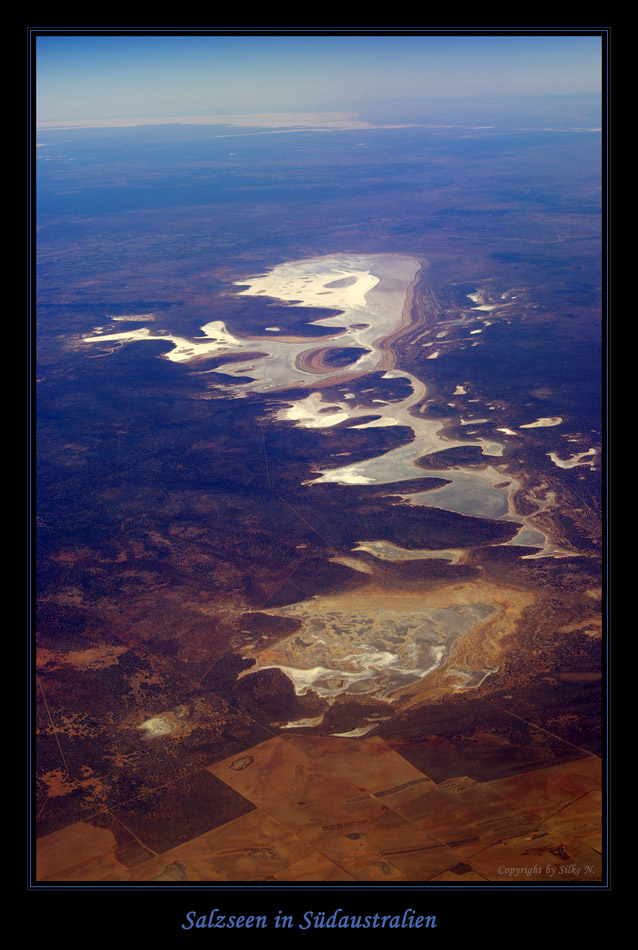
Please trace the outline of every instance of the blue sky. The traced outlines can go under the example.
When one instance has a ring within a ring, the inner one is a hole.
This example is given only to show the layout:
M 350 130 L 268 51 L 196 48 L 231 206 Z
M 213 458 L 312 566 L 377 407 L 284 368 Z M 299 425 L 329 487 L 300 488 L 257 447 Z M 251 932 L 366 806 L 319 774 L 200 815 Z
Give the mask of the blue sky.
M 350 101 L 457 96 L 530 95 L 595 93 L 601 91 L 601 37 L 568 35 L 414 36 L 259 36 L 251 35 L 229 36 L 121 36 L 38 36 L 36 53 L 38 121 L 46 121 L 238 112 L 280 111 L 337 108 Z

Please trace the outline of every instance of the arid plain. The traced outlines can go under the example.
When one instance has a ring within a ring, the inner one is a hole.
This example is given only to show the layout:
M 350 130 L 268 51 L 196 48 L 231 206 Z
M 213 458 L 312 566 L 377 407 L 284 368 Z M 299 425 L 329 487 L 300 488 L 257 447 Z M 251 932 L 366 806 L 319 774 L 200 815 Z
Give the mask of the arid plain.
M 179 127 L 180 158 L 155 129 L 42 131 L 38 331 L 37 772 L 37 875 L 40 882 L 427 882 L 441 887 L 486 882 L 600 883 L 605 877 L 601 620 L 602 587 L 599 220 L 595 133 L 350 128 L 236 139 L 213 127 Z

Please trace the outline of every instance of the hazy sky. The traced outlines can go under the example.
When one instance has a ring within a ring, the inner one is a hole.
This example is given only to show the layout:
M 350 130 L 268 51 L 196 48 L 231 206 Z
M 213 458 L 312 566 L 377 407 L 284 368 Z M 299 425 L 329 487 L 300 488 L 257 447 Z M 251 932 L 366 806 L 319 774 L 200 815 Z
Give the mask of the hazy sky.
M 403 97 L 473 96 L 507 94 L 575 94 L 600 92 L 602 37 L 566 35 L 410 36 L 182 36 L 171 34 L 160 36 L 38 36 L 36 57 L 38 122 L 135 116 L 174 116 L 203 113 L 277 111 L 334 108 L 353 100 L 379 100 Z

